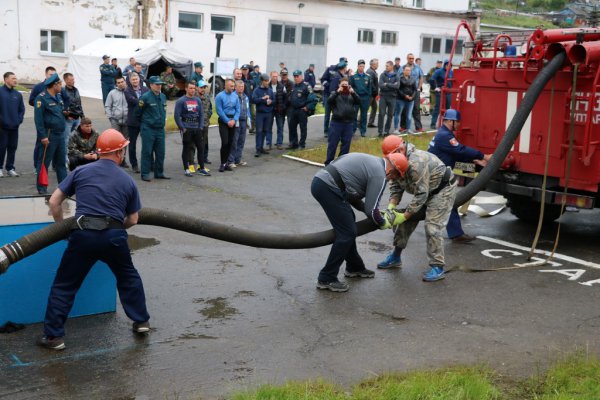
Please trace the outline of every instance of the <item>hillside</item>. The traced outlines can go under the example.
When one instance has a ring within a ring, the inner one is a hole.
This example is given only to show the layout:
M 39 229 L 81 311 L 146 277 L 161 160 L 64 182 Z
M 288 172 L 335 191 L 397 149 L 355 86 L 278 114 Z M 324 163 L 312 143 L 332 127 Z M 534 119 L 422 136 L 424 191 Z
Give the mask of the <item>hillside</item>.
M 475 7 L 483 10 L 482 19 L 482 23 L 498 25 L 522 27 L 525 28 L 534 28 L 542 25 L 547 28 L 556 26 L 551 22 L 539 17 L 534 16 L 533 14 L 561 10 L 567 2 L 563 0 L 481 0 L 473 2 Z

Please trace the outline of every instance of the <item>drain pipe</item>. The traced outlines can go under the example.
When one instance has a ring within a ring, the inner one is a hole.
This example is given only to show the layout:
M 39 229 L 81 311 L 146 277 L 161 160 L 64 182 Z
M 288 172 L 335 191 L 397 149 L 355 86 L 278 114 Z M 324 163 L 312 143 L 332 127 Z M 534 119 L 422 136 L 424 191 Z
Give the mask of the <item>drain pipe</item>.
M 139 224 L 160 226 L 247 246 L 278 249 L 298 249 L 319 247 L 331 244 L 335 237 L 333 230 L 304 234 L 282 234 L 258 232 L 196 218 L 184 214 L 144 207 L 139 213 Z M 523 126 L 537 99 L 546 85 L 561 68 L 567 55 L 563 52 L 554 57 L 545 68 L 540 71 L 527 91 L 506 132 L 488 164 L 473 181 L 456 195 L 455 206 L 463 204 L 484 188 L 487 183 L 496 172 L 507 155 Z M 67 237 L 74 222 L 74 216 L 60 222 L 50 225 L 10 243 L 0 247 L 0 274 L 4 273 L 14 263 L 54 243 Z M 377 229 L 369 218 L 357 223 L 358 236 L 363 235 Z

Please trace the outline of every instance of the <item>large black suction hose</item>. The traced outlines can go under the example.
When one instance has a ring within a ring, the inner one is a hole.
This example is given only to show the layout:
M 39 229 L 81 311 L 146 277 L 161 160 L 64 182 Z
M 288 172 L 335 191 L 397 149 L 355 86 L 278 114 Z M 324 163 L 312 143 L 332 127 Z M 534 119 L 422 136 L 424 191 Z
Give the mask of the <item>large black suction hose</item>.
M 298 249 L 319 247 L 332 243 L 335 236 L 333 230 L 304 234 L 282 234 L 258 232 L 195 218 L 179 213 L 149 208 L 140 209 L 139 224 L 161 226 L 252 247 L 282 249 Z M 457 194 L 455 206 L 463 204 L 484 188 L 489 179 L 495 174 L 510 150 L 542 90 L 550 80 L 561 69 L 567 55 L 563 52 L 551 60 L 540 72 L 533 81 L 495 152 L 488 164 L 470 184 Z M 58 241 L 67 237 L 75 219 L 71 217 L 61 222 L 50 225 L 10 243 L 0 247 L 0 274 L 4 273 L 14 263 Z M 357 223 L 358 236 L 378 229 L 370 220 L 366 219 Z

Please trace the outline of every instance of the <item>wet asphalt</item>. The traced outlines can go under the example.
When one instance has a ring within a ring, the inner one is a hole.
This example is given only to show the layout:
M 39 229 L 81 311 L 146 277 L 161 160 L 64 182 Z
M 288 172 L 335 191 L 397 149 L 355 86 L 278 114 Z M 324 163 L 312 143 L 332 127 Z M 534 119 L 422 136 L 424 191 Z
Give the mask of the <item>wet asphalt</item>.
M 513 378 L 529 376 L 556 359 L 577 350 L 600 355 L 598 303 L 600 299 L 599 211 L 584 211 L 563 215 L 556 264 L 494 272 L 451 272 L 443 282 L 423 283 L 420 278 L 427 264 L 423 227 L 418 227 L 402 257 L 402 268 L 377 272 L 374 279 L 350 279 L 351 291 L 341 294 L 316 290 L 316 278 L 330 247 L 289 251 L 250 248 L 158 227 L 137 226 L 130 229 L 133 260 L 143 278 L 153 331 L 142 339 L 131 334 L 130 323 L 119 305 L 116 313 L 72 319 L 67 322 L 66 351 L 55 353 L 34 346 L 35 337 L 42 332 L 38 323 L 16 333 L 0 335 L 0 399 L 74 399 L 87 398 L 120 399 L 221 399 L 236 391 L 254 388 L 262 384 L 321 377 L 345 386 L 385 372 L 463 364 L 484 363 Z M 187 178 L 182 174 L 179 134 L 167 135 L 166 173 L 174 179 L 147 183 L 136 177 L 144 206 L 182 212 L 191 216 L 264 232 L 307 233 L 330 228 L 326 217 L 310 193 L 310 182 L 318 168 L 281 158 L 282 150 L 257 159 L 253 158 L 253 136 L 249 136 L 244 156 L 249 165 L 224 174 L 214 171 L 213 176 Z M 471 213 L 462 220 L 465 231 L 480 238 L 470 244 L 445 243 L 447 265 L 464 269 L 512 267 L 526 262 L 526 250 L 534 237 L 535 227 L 521 222 L 506 210 L 493 218 L 481 218 Z M 0 195 L 35 195 L 32 167 L 33 127 L 29 106 L 22 130 L 16 164 L 22 177 L 0 179 Z M 367 265 L 373 267 L 391 250 L 391 231 L 378 231 L 358 238 L 358 248 Z M 109 127 L 97 100 L 85 99 L 84 108 L 99 130 Z M 309 125 L 309 145 L 323 142 L 321 117 L 313 117 Z M 543 230 L 539 248 L 551 250 L 556 230 L 557 223 Z M 219 144 L 217 128 L 210 128 L 210 159 L 217 162 Z M 55 174 L 50 172 L 51 188 L 55 187 Z

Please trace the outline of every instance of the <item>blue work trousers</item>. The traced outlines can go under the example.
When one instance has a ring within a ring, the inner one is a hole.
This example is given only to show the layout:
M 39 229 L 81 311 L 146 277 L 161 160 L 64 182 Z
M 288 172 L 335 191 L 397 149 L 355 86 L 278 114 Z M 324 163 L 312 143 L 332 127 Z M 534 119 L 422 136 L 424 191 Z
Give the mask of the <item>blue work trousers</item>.
M 7 171 L 16 169 L 15 168 L 14 164 L 15 160 L 15 156 L 18 145 L 18 129 L 12 129 L 0 128 L 0 172 L 4 164 Z M 4 163 L 6 158 L 6 164 Z
M 461 236 L 464 234 L 461 223 L 460 217 L 457 210 L 453 208 L 451 211 L 449 219 L 446 228 L 448 236 L 451 239 Z
M 256 133 L 256 151 L 260 151 L 263 147 L 265 141 L 268 146 L 272 146 L 272 133 L 273 117 L 273 113 L 269 113 L 257 112 L 255 117 Z
M 414 101 L 409 101 L 401 99 L 397 99 L 394 114 L 394 129 L 397 130 L 399 129 L 400 116 L 402 115 L 404 109 L 406 109 L 406 126 L 403 127 L 407 130 L 411 129 L 412 119 L 412 112 L 414 104 Z
M 99 260 L 107 264 L 116 278 L 120 301 L 127 316 L 135 322 L 145 322 L 150 318 L 146 308 L 145 297 L 142 281 L 132 262 L 130 251 L 127 241 L 127 232 L 123 229 L 109 229 L 101 231 L 83 230 L 73 230 L 68 239 L 68 245 L 63 255 L 50 291 L 44 322 L 44 333 L 49 336 L 62 338 L 65 334 L 64 326 L 74 301 L 75 296 L 85 278 L 95 263 Z
M 132 169 L 138 165 L 138 161 L 136 153 L 137 153 L 137 140 L 140 133 L 140 126 L 134 126 L 128 125 L 127 130 L 129 137 L 130 142 L 128 146 L 129 159 L 131 164 Z
M 360 103 L 354 106 L 356 117 L 353 127 L 353 132 L 355 132 L 358 128 L 360 133 L 363 138 L 366 134 L 367 126 L 367 117 L 371 99 L 370 96 L 360 96 Z M 360 114 L 360 120 L 358 117 Z
M 289 140 L 291 146 L 295 147 L 299 146 L 304 149 L 307 136 L 307 125 L 308 117 L 306 112 L 302 109 L 291 109 L 288 118 Z M 297 130 L 299 125 L 300 127 L 301 135 L 299 140 Z
M 165 131 L 161 128 L 154 128 L 146 127 L 142 125 L 141 130 L 142 147 L 141 156 L 141 175 L 144 177 L 149 177 L 150 172 L 153 161 L 154 161 L 153 170 L 155 177 L 160 177 L 164 175 L 165 142 Z
M 349 153 L 351 143 L 353 134 L 353 122 L 343 123 L 344 122 L 331 121 L 329 134 L 328 137 L 327 157 L 325 163 L 326 166 L 335 159 L 335 154 L 339 144 L 341 141 L 341 148 L 339 152 L 338 157 L 343 155 Z
M 441 101 L 441 92 L 435 92 L 435 106 L 432 115 L 431 123 L 430 127 L 432 128 L 436 128 L 437 126 L 437 121 L 440 113 Z M 451 95 L 449 92 L 446 96 L 446 100 L 445 107 L 446 110 L 450 108 L 451 108 Z
M 342 263 L 346 260 L 346 271 L 351 272 L 361 271 L 365 269 L 365 265 L 357 250 L 356 240 L 357 232 L 354 213 L 344 194 L 339 188 L 335 188 L 326 183 L 318 177 L 314 177 L 311 186 L 311 192 L 313 196 L 321 205 L 335 232 L 335 238 L 325 265 L 319 274 L 318 282 L 328 283 L 338 281 L 337 276 Z
M 47 193 L 47 187 L 40 185 L 38 179 L 43 159 L 47 171 L 51 163 L 52 163 L 56 172 L 58 183 L 61 183 L 67 175 L 66 159 L 66 155 L 64 143 L 64 130 L 57 134 L 52 133 L 48 136 L 49 141 L 46 147 L 45 158 L 44 157 L 44 147 L 40 141 L 41 152 L 39 150 L 37 164 L 36 186 L 38 193 L 42 194 Z
M 276 145 L 281 146 L 283 143 L 283 137 L 284 127 L 286 115 L 284 114 L 275 113 L 274 118 L 276 125 L 277 130 L 276 139 Z
M 328 103 L 328 100 L 329 94 L 323 93 L 322 99 L 324 107 L 324 135 L 328 135 L 330 124 L 331 109 Z
M 235 132 L 233 137 L 230 151 L 229 156 L 227 162 L 231 163 L 240 164 L 242 157 L 243 149 L 245 145 L 245 141 L 247 136 L 247 119 L 239 119 L 239 126 L 235 128 Z

